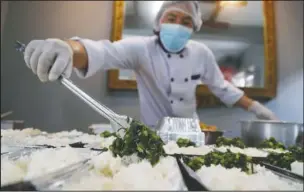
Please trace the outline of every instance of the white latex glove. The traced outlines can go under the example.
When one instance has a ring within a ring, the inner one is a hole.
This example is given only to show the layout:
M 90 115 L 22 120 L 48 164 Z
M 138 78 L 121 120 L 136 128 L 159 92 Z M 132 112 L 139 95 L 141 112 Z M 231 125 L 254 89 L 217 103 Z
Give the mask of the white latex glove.
M 274 114 L 274 113 L 264 106 L 258 102 L 256 101 L 254 101 L 251 106 L 250 106 L 248 110 L 251 112 L 253 112 L 256 116 L 258 118 L 264 120 L 279 120 Z
M 42 82 L 51 81 L 57 80 L 61 74 L 62 75 L 68 78 L 71 76 L 73 65 L 72 66 L 73 51 L 71 47 L 65 42 L 59 39 L 47 39 L 45 40 L 34 40 L 29 43 L 26 48 L 24 54 L 24 59 L 28 67 L 32 69 L 33 73 L 37 75 Z

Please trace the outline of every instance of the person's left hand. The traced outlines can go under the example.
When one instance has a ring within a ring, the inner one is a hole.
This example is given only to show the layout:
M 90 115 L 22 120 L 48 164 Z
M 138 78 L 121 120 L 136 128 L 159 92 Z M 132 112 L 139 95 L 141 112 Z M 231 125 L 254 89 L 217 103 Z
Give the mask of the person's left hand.
M 249 111 L 254 113 L 258 119 L 267 120 L 279 120 L 272 111 L 267 108 L 258 102 L 256 101 L 254 101 L 251 106 L 250 106 L 248 110 L 249 110 Z

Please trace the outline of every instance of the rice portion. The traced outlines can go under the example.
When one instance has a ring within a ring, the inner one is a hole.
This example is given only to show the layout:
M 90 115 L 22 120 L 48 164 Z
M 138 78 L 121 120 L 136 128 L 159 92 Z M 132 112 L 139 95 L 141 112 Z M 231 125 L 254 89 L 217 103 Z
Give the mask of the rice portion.
M 69 147 L 63 147 L 65 148 L 55 149 L 46 149 L 39 151 L 34 152 L 31 156 L 30 159 L 31 159 L 27 167 L 28 170 L 25 179 L 30 179 L 41 176 L 46 174 L 63 168 L 74 163 L 79 162 L 85 158 L 78 152 L 78 151 L 73 148 Z
M 75 130 L 69 131 L 63 131 L 54 133 L 50 133 L 49 136 L 60 138 L 61 137 L 77 137 L 83 135 L 84 133 L 80 131 L 78 131 L 74 129 Z
M 1 158 L 1 177 L 1 185 L 6 183 L 10 183 L 18 180 L 29 180 L 38 177 L 46 175 L 51 172 L 59 170 L 74 163 L 79 162 L 94 155 L 94 153 L 86 152 L 82 150 L 69 147 L 63 147 L 65 148 L 51 149 L 43 149 L 32 152 L 29 156 L 22 156 L 16 160 L 12 160 L 8 158 Z
M 192 147 L 194 146 L 186 147 L 179 147 L 176 142 L 172 141 L 169 141 L 163 148 L 167 154 L 179 154 L 196 155 L 204 155 L 212 151 L 213 150 L 213 146 L 203 145 L 199 147 Z
M 113 142 L 116 138 L 113 136 L 107 138 L 101 137 L 98 138 L 98 142 L 101 148 L 109 148 L 110 144 L 111 146 Z
M 62 190 L 67 191 L 72 191 L 70 190 L 77 191 L 88 191 L 92 190 L 93 191 L 112 190 L 114 185 L 113 180 L 112 178 L 104 177 L 93 172 L 88 172 L 90 173 L 86 176 L 81 177 L 78 182 L 72 182 L 67 184 L 63 186 Z
M 288 180 L 281 178 L 270 171 L 269 171 L 264 168 L 259 166 L 255 166 L 257 173 L 249 175 L 236 168 L 228 169 L 225 168 L 220 165 L 212 165 L 209 167 L 204 166 L 199 170 L 197 172 L 202 181 L 209 189 L 214 190 L 276 190 L 303 190 L 303 184 L 299 183 L 291 182 Z
M 1 159 L 1 186 L 16 182 L 23 180 L 26 174 L 26 170 L 23 169 L 14 162 L 7 159 Z
M 122 161 L 120 157 L 113 157 L 111 152 L 108 151 L 101 154 L 96 157 L 92 158 L 92 160 L 94 168 L 93 170 L 101 175 L 105 176 L 106 177 L 111 177 L 117 173 L 121 168 L 123 166 Z
M 297 174 L 304 176 L 304 165 L 303 167 L 304 163 L 302 162 L 296 161 L 292 163 L 291 166 L 291 171 Z
M 41 132 L 39 129 L 31 128 L 25 128 L 20 130 L 18 129 L 1 129 L 1 136 L 4 137 L 17 137 L 15 136 L 20 137 L 31 136 L 38 135 L 42 133 L 46 133 L 45 132 Z
M 93 169 L 83 176 L 78 179 L 74 179 L 63 186 L 63 190 L 179 190 L 183 187 L 182 178 L 178 168 L 176 166 L 176 160 L 172 157 L 161 158 L 159 163 L 152 167 L 150 163 L 145 160 L 139 161 L 139 158 L 134 155 L 132 155 L 125 159 L 118 157 L 113 157 L 109 151 L 93 158 L 92 163 Z
M 113 186 L 113 190 L 170 190 L 171 188 L 170 182 L 162 177 L 162 174 L 153 168 L 149 162 L 145 161 L 141 161 L 140 163 L 136 164 L 131 164 L 130 166 L 126 167 L 122 167 L 122 168 L 113 178 L 113 182 L 115 185 Z
M 45 145 L 49 145 L 57 147 L 67 146 L 70 144 L 80 142 L 87 144 L 86 147 L 93 148 L 108 148 L 112 143 L 115 138 L 114 137 L 108 138 L 102 138 L 98 135 L 89 134 L 74 130 L 70 131 L 65 131 L 54 133 L 47 134 L 38 130 L 40 134 L 29 134 L 27 130 L 1 130 L 1 134 L 4 135 L 1 140 L 1 145 L 12 146 L 22 146 Z

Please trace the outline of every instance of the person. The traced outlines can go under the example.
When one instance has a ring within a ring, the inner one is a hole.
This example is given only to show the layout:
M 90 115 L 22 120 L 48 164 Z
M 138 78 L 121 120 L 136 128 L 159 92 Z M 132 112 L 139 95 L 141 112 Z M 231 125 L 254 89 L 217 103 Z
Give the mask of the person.
M 130 69 L 135 72 L 137 81 L 141 115 L 141 121 L 150 127 L 154 127 L 159 120 L 166 116 L 173 117 L 198 118 L 196 111 L 196 100 L 195 93 L 196 87 L 201 81 L 208 86 L 212 93 L 216 96 L 229 107 L 235 106 L 239 106 L 253 113 L 260 119 L 277 120 L 276 116 L 268 109 L 258 102 L 247 97 L 244 92 L 226 81 L 217 64 L 214 56 L 211 50 L 203 44 L 190 40 L 192 33 L 200 30 L 202 24 L 200 8 L 197 1 L 165 1 L 161 7 L 155 19 L 153 36 L 128 38 L 113 42 L 106 40 L 97 41 L 76 37 L 66 40 L 55 39 L 37 40 L 33 40 L 27 45 L 24 55 L 24 59 L 27 65 L 38 77 L 43 82 L 57 80 L 61 74 L 69 79 L 74 68 L 77 75 L 81 78 L 87 78 L 93 75 L 99 70 L 118 69 Z

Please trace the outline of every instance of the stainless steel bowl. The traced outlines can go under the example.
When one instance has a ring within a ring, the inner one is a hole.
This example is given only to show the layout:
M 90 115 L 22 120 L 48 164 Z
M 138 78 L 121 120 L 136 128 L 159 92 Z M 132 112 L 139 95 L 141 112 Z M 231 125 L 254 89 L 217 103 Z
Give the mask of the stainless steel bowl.
M 273 137 L 278 141 L 282 143 L 287 147 L 293 145 L 303 146 L 303 123 L 280 122 L 270 121 L 254 120 L 256 121 L 241 121 L 241 136 L 247 146 L 252 147 L 257 147 L 263 140 L 268 139 L 271 137 Z

